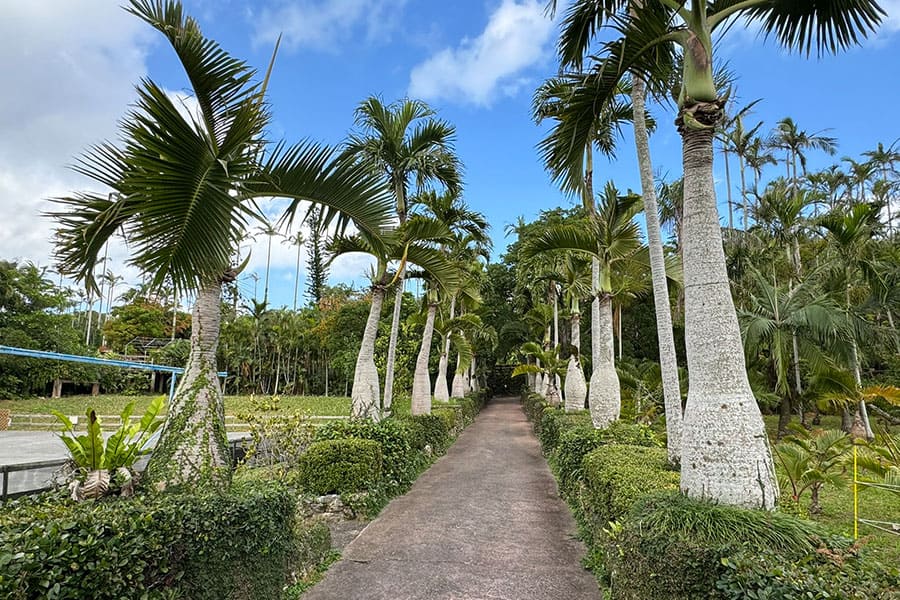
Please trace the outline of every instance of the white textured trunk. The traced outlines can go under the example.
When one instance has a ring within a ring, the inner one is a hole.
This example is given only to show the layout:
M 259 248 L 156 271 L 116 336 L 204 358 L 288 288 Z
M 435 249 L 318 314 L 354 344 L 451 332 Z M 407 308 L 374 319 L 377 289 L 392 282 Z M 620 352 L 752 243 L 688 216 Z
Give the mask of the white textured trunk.
M 858 403 L 856 412 L 854 416 L 852 429 L 856 436 L 856 431 L 861 431 L 867 439 L 874 439 L 874 433 L 870 425 L 867 408 L 865 401 L 862 400 Z M 854 377 L 857 388 L 860 388 L 862 383 L 861 378 L 861 371 L 858 353 L 858 347 L 855 340 L 851 344 L 851 358 Z
M 216 367 L 216 354 L 220 330 L 222 282 L 206 286 L 198 292 L 192 316 L 191 349 L 187 365 L 168 409 L 165 423 L 144 474 L 145 481 L 158 490 L 169 488 L 195 489 L 208 488 L 224 489 L 229 484 L 231 471 L 224 417 L 224 404 Z
M 565 411 L 583 410 L 587 392 L 587 386 L 580 360 L 580 314 L 576 305 L 571 322 L 571 338 L 575 351 L 569 358 L 565 383 L 564 398 Z
M 673 464 L 679 464 L 681 451 L 682 407 L 680 386 L 663 249 L 649 143 L 645 120 L 645 85 L 641 78 L 633 76 L 634 133 L 639 165 L 646 223 L 655 309 L 666 422 L 668 460 Z
M 384 288 L 377 286 L 372 289 L 372 300 L 360 349 L 357 359 L 351 394 L 352 403 L 351 416 L 355 418 L 370 418 L 377 419 L 379 415 L 378 407 L 380 395 L 379 380 L 374 358 L 375 343 L 384 297 Z
M 612 306 L 611 298 L 604 293 L 603 299 L 599 301 L 599 317 L 595 335 L 598 339 L 598 359 L 594 366 L 590 381 L 589 400 L 589 406 L 593 424 L 595 428 L 604 428 L 619 418 L 621 407 L 621 399 L 620 384 L 615 367 L 613 331 Z
M 431 410 L 432 392 L 428 367 L 434 327 L 434 323 L 437 306 L 429 303 L 426 322 L 421 345 L 417 358 L 412 389 L 412 404 L 411 411 L 412 415 L 430 414 Z
M 457 359 L 455 373 L 452 382 L 452 387 L 451 396 L 454 398 L 460 398 L 464 397 L 466 393 L 465 378 L 465 374 L 461 368 L 459 355 L 457 355 Z
M 442 351 L 439 362 L 439 369 L 435 384 L 434 396 L 436 400 L 443 402 L 449 401 L 450 395 L 447 378 L 448 364 L 448 358 L 450 350 L 450 331 L 446 332 L 446 338 L 442 347 Z M 455 310 L 456 296 L 451 298 L 449 318 L 452 320 L 455 316 Z
M 755 508 L 774 509 L 778 495 L 778 489 L 770 447 L 760 412 L 748 382 L 740 331 L 728 280 L 712 175 L 712 130 L 701 130 L 682 127 L 684 172 L 684 212 L 683 231 L 686 343 L 689 379 L 689 394 L 684 416 L 682 437 L 681 488 L 689 496 L 709 499 L 725 504 Z
M 398 287 L 395 296 L 395 302 L 392 315 L 391 328 L 387 358 L 384 390 L 383 409 L 385 413 L 389 413 L 392 403 L 393 385 L 396 357 L 396 352 L 399 333 L 399 324 L 402 305 L 402 301 L 405 287 L 405 265 L 399 275 Z
M 592 296 L 591 309 L 591 355 L 592 369 L 596 368 L 599 361 L 600 347 L 600 337 L 599 326 L 600 312 L 599 289 L 599 272 L 600 270 L 598 258 L 592 256 L 591 267 L 591 292 Z
M 544 373 L 540 373 L 537 375 L 536 386 L 536 393 L 542 396 L 546 396 L 547 390 L 547 377 Z M 538 361 L 538 367 L 540 364 Z
M 470 376 L 469 378 L 471 391 L 477 392 L 480 389 L 476 373 L 476 358 L 474 353 L 470 365 Z

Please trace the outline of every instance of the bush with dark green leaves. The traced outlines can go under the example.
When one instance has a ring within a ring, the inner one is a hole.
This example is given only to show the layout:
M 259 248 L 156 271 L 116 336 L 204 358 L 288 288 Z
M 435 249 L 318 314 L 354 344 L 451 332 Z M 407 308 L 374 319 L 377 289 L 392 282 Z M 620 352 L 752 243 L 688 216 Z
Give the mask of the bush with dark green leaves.
M 320 427 L 316 432 L 316 441 L 333 440 L 349 438 L 366 439 L 378 442 L 381 446 L 383 483 L 388 488 L 387 492 L 390 497 L 402 492 L 416 477 L 428 462 L 423 453 L 414 451 L 415 434 L 406 423 L 391 418 L 378 422 L 367 420 L 336 421 Z
M 562 408 L 548 407 L 542 409 L 539 438 L 544 453 L 548 455 L 552 453 L 558 445 L 561 434 L 573 428 L 584 428 L 593 427 L 589 411 L 565 412 Z
M 662 490 L 678 490 L 680 479 L 679 472 L 669 470 L 666 451 L 661 448 L 612 444 L 602 446 L 588 454 L 583 460 L 583 479 L 580 487 L 579 502 L 586 532 L 595 541 L 603 537 L 603 530 L 608 528 L 610 522 L 619 520 L 627 514 L 638 500 L 649 493 Z
M 770 600 L 792 600 L 798 598 L 839 598 L 849 600 L 895 600 L 900 598 L 900 571 L 895 567 L 891 569 L 863 558 L 856 547 L 832 549 L 825 546 L 798 559 L 787 559 L 781 554 L 764 549 L 753 551 L 743 550 L 733 555 L 721 558 L 723 568 L 716 583 L 716 589 L 720 597 L 728 600 L 742 600 L 746 598 L 756 598 Z
M 591 426 L 575 426 L 561 432 L 555 451 L 550 458 L 558 478 L 561 495 L 570 502 L 574 500 L 578 492 L 583 473 L 583 462 L 586 455 L 604 445 L 615 444 L 625 444 L 633 446 L 653 447 L 660 448 L 662 444 L 651 429 L 644 425 L 621 422 L 613 422 L 605 429 L 595 429 Z
M 432 415 L 436 416 L 441 419 L 451 436 L 457 435 L 463 428 L 462 417 L 457 409 L 446 407 L 433 408 Z
M 431 414 L 419 415 L 409 415 L 399 416 L 395 418 L 408 425 L 413 435 L 413 446 L 418 450 L 423 452 L 428 446 L 435 455 L 444 451 L 452 439 L 452 426 L 448 425 L 448 421 L 435 411 Z M 455 415 L 455 410 L 450 412 Z
M 283 487 L 270 483 L 266 485 L 237 486 L 228 494 L 164 494 L 73 503 L 57 497 L 28 498 L 8 504 L 0 514 L 0 597 L 16 600 L 30 598 L 79 599 L 159 598 L 224 599 L 277 599 L 288 580 L 288 569 L 295 546 L 295 500 Z
M 633 600 L 664 598 L 675 600 L 690 600 L 722 597 L 717 582 L 729 571 L 722 560 L 745 551 L 752 557 L 764 551 L 776 553 L 783 562 L 799 561 L 814 554 L 820 547 L 837 548 L 849 546 L 849 541 L 828 537 L 819 526 L 811 522 L 777 512 L 742 509 L 688 498 L 677 492 L 652 494 L 641 499 L 620 523 L 610 527 L 612 533 L 605 541 L 605 566 L 613 598 Z M 756 596 L 727 596 L 730 597 L 769 598 L 764 595 Z M 806 597 L 815 598 L 829 597 L 813 595 Z
M 381 478 L 382 468 L 382 450 L 379 442 L 366 439 L 346 438 L 313 442 L 299 460 L 297 481 L 304 490 L 319 495 L 332 493 L 341 494 L 357 492 L 370 489 L 377 485 Z
M 546 402 L 543 396 L 532 392 L 528 392 L 522 397 L 523 407 L 527 417 L 533 423 L 536 433 L 538 432 L 540 425 L 540 417 L 543 411 L 544 407 L 549 406 Z

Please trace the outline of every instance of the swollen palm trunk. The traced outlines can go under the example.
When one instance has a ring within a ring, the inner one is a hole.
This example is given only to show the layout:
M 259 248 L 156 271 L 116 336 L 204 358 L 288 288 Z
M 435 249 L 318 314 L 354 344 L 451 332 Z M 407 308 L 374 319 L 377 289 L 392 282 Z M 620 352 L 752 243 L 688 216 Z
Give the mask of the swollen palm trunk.
M 207 286 L 199 291 L 192 315 L 191 350 L 187 366 L 167 412 L 167 418 L 144 475 L 145 481 L 157 489 L 178 488 L 200 489 L 205 488 L 225 489 L 230 481 L 231 471 L 225 427 L 223 399 L 216 368 L 216 353 L 220 329 L 222 284 L 218 282 Z
M 378 374 L 374 359 L 374 349 L 378 326 L 384 298 L 384 290 L 380 287 L 374 287 L 372 293 L 372 301 L 361 345 L 356 364 L 351 395 L 352 401 L 351 416 L 355 418 L 379 418 L 378 406 L 380 394 Z
M 452 382 L 452 390 L 451 395 L 455 398 L 462 398 L 467 394 L 465 376 L 463 371 L 460 367 L 460 358 L 457 354 L 457 361 L 455 373 Z
M 611 298 L 605 294 L 603 299 L 599 301 L 599 318 L 591 335 L 595 337 L 598 354 L 590 379 L 589 406 L 593 424 L 595 428 L 604 428 L 619 418 L 621 405 L 620 383 L 615 369 L 612 310 Z
M 430 414 L 431 410 L 431 384 L 428 369 L 435 317 L 437 306 L 433 304 L 429 304 L 426 322 L 421 347 L 417 357 L 412 389 L 412 404 L 411 411 L 413 415 Z
M 434 397 L 436 401 L 447 402 L 450 397 L 450 393 L 448 390 L 447 376 L 448 360 L 448 356 L 446 348 L 449 344 L 449 340 L 443 350 L 440 357 L 438 373 L 435 384 Z
M 389 412 L 392 402 L 392 395 L 396 352 L 399 334 L 399 323 L 405 284 L 405 267 L 400 271 L 398 286 L 395 297 L 395 302 L 392 317 L 391 328 L 388 351 L 385 375 L 385 382 L 383 407 L 386 412 Z
M 571 411 L 582 410 L 587 393 L 587 386 L 583 371 L 577 354 L 572 354 L 569 359 L 566 376 L 564 393 L 565 403 L 565 409 L 567 412 Z M 572 318 L 571 331 L 572 343 L 576 348 L 580 348 L 580 314 L 575 313 Z
M 687 495 L 743 507 L 773 509 L 776 503 L 778 490 L 770 447 L 760 412 L 748 382 L 740 331 L 728 280 L 712 176 L 713 129 L 682 128 L 684 171 L 684 210 L 683 233 L 685 297 L 685 328 L 689 381 L 689 391 L 682 432 L 681 488 Z

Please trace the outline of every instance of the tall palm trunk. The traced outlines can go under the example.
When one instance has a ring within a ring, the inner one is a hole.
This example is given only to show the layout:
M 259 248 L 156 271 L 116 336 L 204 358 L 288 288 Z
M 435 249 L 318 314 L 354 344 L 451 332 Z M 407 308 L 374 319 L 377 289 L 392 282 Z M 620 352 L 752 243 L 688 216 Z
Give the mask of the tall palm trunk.
M 553 317 L 553 344 L 554 352 L 558 352 L 559 350 L 560 339 L 559 332 L 558 291 L 555 282 L 551 282 L 551 286 Z M 554 383 L 557 393 L 561 394 L 562 392 L 560 376 L 558 374 L 554 374 Z
M 650 151 L 645 119 L 645 83 L 640 77 L 633 77 L 632 101 L 635 141 L 638 158 L 646 223 L 655 309 L 666 422 L 668 460 L 673 464 L 680 463 L 681 447 L 682 407 L 680 386 L 664 257 Z
M 595 428 L 603 428 L 619 418 L 621 407 L 620 384 L 615 366 L 612 310 L 612 303 L 611 296 L 607 293 L 602 293 L 602 299 L 597 299 L 599 315 L 596 328 L 592 333 L 599 349 L 597 362 L 595 362 L 590 380 L 589 403 L 592 421 Z
M 446 332 L 446 338 L 442 347 L 439 363 L 439 368 L 435 386 L 434 396 L 436 400 L 444 402 L 448 401 L 450 397 L 450 393 L 448 389 L 447 375 L 448 367 L 448 359 L 450 348 L 450 331 Z M 455 294 L 451 299 L 449 318 L 451 321 L 455 316 L 455 308 L 456 298 Z
M 725 169 L 728 211 L 729 225 L 729 234 L 734 231 L 734 204 L 732 200 L 732 188 L 730 172 L 729 154 L 730 153 L 727 147 L 727 142 L 723 142 L 723 153 Z M 634 98 L 634 90 L 632 93 L 632 98 Z M 635 106 L 634 108 L 635 112 L 637 109 Z
M 412 406 L 411 411 L 413 415 L 430 414 L 431 410 L 432 391 L 428 367 L 437 305 L 429 302 L 426 322 L 423 334 L 422 343 L 417 358 L 412 389 Z
M 400 316 L 405 285 L 406 263 L 403 261 L 398 275 L 397 290 L 395 296 L 395 303 L 392 317 L 385 375 L 384 397 L 382 406 L 385 413 L 389 414 L 391 409 L 397 345 L 398 341 Z M 397 210 L 400 224 L 405 223 L 407 216 L 406 193 L 404 182 L 396 179 L 393 183 L 397 204 Z
M 380 397 L 379 380 L 374 358 L 375 344 L 379 322 L 384 300 L 385 290 L 381 285 L 375 285 L 372 290 L 372 300 L 356 364 L 351 394 L 352 404 L 351 416 L 355 418 L 370 418 L 377 419 L 379 415 L 378 405 Z
M 771 451 L 761 415 L 748 381 L 740 331 L 728 280 L 713 181 L 713 129 L 691 125 L 699 120 L 713 124 L 722 117 L 719 103 L 701 103 L 684 110 L 693 112 L 686 125 L 679 116 L 679 129 L 683 139 L 684 189 L 684 220 L 683 227 L 685 302 L 685 329 L 689 379 L 689 391 L 682 432 L 681 488 L 688 496 L 708 498 L 726 504 L 769 509 L 775 508 L 778 491 Z
M 187 366 L 168 409 L 165 423 L 144 474 L 145 481 L 154 489 L 182 488 L 194 490 L 203 488 L 224 489 L 230 484 L 231 472 L 224 416 L 224 404 L 216 366 L 216 352 L 220 333 L 222 281 L 204 286 L 198 293 L 192 315 L 191 349 Z
M 749 214 L 748 197 L 746 191 L 745 163 L 743 153 L 738 155 L 739 160 L 739 164 L 741 188 L 742 203 L 743 223 L 743 230 L 746 232 L 748 228 L 749 219 L 748 221 Z
M 571 321 L 571 332 L 572 344 L 576 349 L 569 358 L 565 383 L 564 396 L 564 405 L 567 412 L 583 409 L 587 391 L 587 387 L 579 356 L 580 348 L 580 312 L 576 300 Z

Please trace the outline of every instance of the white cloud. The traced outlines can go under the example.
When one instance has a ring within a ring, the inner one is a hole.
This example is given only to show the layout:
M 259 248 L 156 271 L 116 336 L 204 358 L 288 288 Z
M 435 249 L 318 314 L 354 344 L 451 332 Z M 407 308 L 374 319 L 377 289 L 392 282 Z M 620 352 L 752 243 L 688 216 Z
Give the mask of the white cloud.
M 145 57 L 148 41 L 153 36 L 147 26 L 121 9 L 116 2 L 93 0 L 88 2 L 17 2 L 5 4 L 0 22 L 0 69 L 4 74 L 4 91 L 0 96 L 0 200 L 4 219 L 0 220 L 0 255 L 4 258 L 22 258 L 46 265 L 50 259 L 50 239 L 53 223 L 40 214 L 52 206 L 45 199 L 66 194 L 89 185 L 85 179 L 65 167 L 91 144 L 115 137 L 117 124 L 134 98 L 133 84 L 146 73 Z M 110 249 L 111 256 L 120 254 L 118 249 Z
M 882 26 L 882 31 L 888 33 L 900 30 L 900 0 L 882 0 L 878 3 L 885 11 L 887 15 Z
M 387 40 L 398 25 L 403 6 L 408 0 L 279 0 L 274 8 L 266 8 L 252 18 L 256 24 L 254 40 L 257 44 L 273 44 L 279 35 L 283 33 L 282 44 L 289 50 L 305 47 L 335 51 L 346 41 L 360 32 L 366 41 L 375 42 Z
M 410 96 L 431 99 L 443 98 L 480 105 L 488 105 L 499 96 L 510 96 L 518 92 L 528 80 L 523 74 L 546 56 L 547 44 L 553 32 L 553 24 L 544 13 L 545 2 L 537 0 L 503 0 L 499 7 L 492 13 L 483 32 L 474 39 L 464 38 L 456 48 L 445 48 L 414 68 L 411 72 L 409 90 Z

